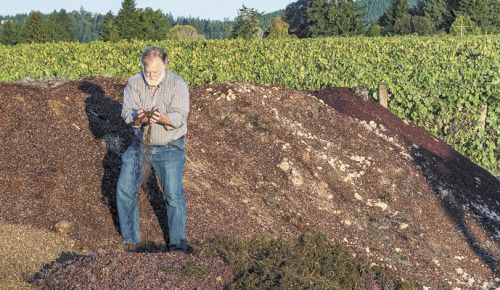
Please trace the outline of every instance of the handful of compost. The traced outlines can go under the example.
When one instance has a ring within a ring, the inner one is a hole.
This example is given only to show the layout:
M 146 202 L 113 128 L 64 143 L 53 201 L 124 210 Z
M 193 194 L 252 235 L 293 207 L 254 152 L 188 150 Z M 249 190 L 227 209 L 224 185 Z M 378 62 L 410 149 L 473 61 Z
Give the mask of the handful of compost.
M 139 118 L 136 118 L 133 123 L 133 127 L 138 129 L 139 128 L 142 126 L 144 126 L 149 125 L 150 121 L 153 117 L 155 112 L 158 112 L 159 110 L 155 108 L 149 111 L 143 111 L 143 116 Z

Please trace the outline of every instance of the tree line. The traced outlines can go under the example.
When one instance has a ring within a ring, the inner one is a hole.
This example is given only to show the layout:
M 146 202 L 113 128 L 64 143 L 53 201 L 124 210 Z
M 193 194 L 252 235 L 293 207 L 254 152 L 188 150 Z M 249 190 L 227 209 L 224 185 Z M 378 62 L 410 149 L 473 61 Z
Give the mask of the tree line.
M 363 0 L 299 0 L 288 5 L 282 10 L 265 14 L 255 9 L 243 6 L 234 20 L 210 20 L 188 17 L 179 17 L 175 20 L 172 15 L 150 8 L 137 8 L 134 0 L 124 0 L 118 13 L 94 14 L 84 10 L 67 12 L 63 9 L 45 15 L 40 12 L 34 11 L 29 14 L 19 14 L 12 17 L 0 17 L 0 43 L 9 44 L 55 41 L 71 41 L 88 42 L 100 39 L 104 41 L 118 41 L 124 39 L 159 40 L 166 39 L 191 40 L 204 39 L 241 38 L 245 39 L 295 37 L 303 38 L 342 35 L 400 35 L 411 34 L 428 35 L 438 33 L 468 34 L 491 33 L 500 33 L 500 1 L 496 0 L 383 0 L 379 1 Z
M 290 4 L 285 8 L 284 19 L 289 25 L 290 33 L 302 37 L 315 37 L 339 35 L 349 35 L 364 34 L 372 36 L 387 35 L 404 35 L 408 34 L 429 35 L 439 33 L 466 34 L 491 34 L 500 32 L 500 1 L 496 0 L 390 0 L 381 1 L 363 0 L 358 1 L 350 0 L 299 0 Z

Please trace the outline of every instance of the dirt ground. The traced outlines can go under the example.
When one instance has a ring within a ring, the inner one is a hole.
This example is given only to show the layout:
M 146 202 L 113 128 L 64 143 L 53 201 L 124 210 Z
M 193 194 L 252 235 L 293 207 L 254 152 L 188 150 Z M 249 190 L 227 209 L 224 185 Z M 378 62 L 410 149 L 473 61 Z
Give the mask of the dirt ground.
M 185 188 L 188 207 L 187 232 L 192 244 L 222 235 L 245 239 L 261 233 L 269 237 L 293 238 L 306 231 L 313 230 L 321 232 L 374 264 L 389 268 L 424 285 L 436 288 L 489 289 L 500 286 L 500 181 L 421 128 L 403 122 L 387 110 L 370 101 L 365 101 L 351 89 L 334 88 L 313 92 L 299 92 L 277 86 L 248 83 L 228 83 L 192 88 L 190 92 L 191 103 L 188 124 Z M 124 252 L 121 247 L 114 195 L 120 166 L 120 156 L 132 139 L 131 129 L 120 119 L 121 101 L 125 81 L 117 78 L 91 78 L 48 86 L 25 84 L 0 84 L 0 125 L 2 156 L 0 171 L 0 246 L 0 255 L 6 258 L 0 266 L 0 286 L 42 287 L 45 280 L 52 281 L 44 286 L 60 288 L 77 285 L 110 287 L 129 276 L 123 287 L 146 287 L 152 272 L 140 266 L 147 265 L 157 273 L 157 286 L 172 278 L 161 271 L 187 265 L 207 268 L 205 276 L 192 278 L 178 288 L 220 288 L 231 279 L 230 271 L 219 261 L 200 261 L 160 251 L 140 254 Z M 165 207 L 155 180 L 151 178 L 147 192 L 139 192 L 141 208 L 141 228 L 143 240 L 162 248 L 167 237 Z M 38 285 L 27 284 L 37 273 Z M 92 274 L 91 269 L 98 267 L 100 272 Z M 132 280 L 129 273 L 137 273 Z

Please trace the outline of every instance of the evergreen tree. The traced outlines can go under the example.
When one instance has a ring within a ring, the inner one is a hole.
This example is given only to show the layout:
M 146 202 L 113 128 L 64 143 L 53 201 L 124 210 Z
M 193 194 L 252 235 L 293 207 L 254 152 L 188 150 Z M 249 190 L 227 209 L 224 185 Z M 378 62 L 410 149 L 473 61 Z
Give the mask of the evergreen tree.
M 460 0 L 446 0 L 446 1 L 448 5 L 449 10 L 454 13 L 456 13 L 457 12 L 459 8 L 459 4 Z
M 445 0 L 429 0 L 425 3 L 424 10 L 424 14 L 426 18 L 430 21 L 436 30 L 444 30 L 448 27 L 452 19 L 451 12 L 448 5 Z
M 263 14 L 252 8 L 248 8 L 243 5 L 239 12 L 231 31 L 231 36 L 234 38 L 238 38 L 251 39 L 262 38 L 263 33 L 262 24 L 262 15 Z
M 103 28 L 104 19 L 104 15 L 100 14 L 93 14 L 92 21 L 92 28 L 91 28 L 93 39 L 95 40 L 99 39 L 99 36 Z
M 100 22 L 97 21 L 96 16 L 94 16 L 89 12 L 85 11 L 82 6 L 79 11 L 74 11 L 71 13 L 71 17 L 76 25 L 76 37 L 79 42 L 84 43 L 90 42 L 95 40 L 99 38 L 99 30 L 102 25 L 102 21 Z
M 272 19 L 267 37 L 268 38 L 285 38 L 289 36 L 288 34 L 289 26 L 282 18 L 281 16 L 278 16 Z
M 380 20 L 380 24 L 384 27 L 384 31 L 387 33 L 399 33 L 396 31 L 406 31 L 409 26 L 411 27 L 411 17 L 406 16 L 409 12 L 409 7 L 408 0 L 393 0 Z M 398 24 L 396 28 L 394 27 L 399 18 Z
M 60 12 L 54 11 L 48 16 L 49 23 L 51 40 L 60 41 L 76 41 L 76 25 L 65 10 L 61 8 Z
M 284 19 L 289 25 L 289 33 L 297 36 L 300 38 L 304 38 L 309 36 L 308 23 L 307 18 L 307 14 L 308 0 L 299 0 L 286 6 L 284 14 Z
M 493 32 L 496 33 L 500 33 L 500 1 L 493 1 L 493 3 L 491 7 L 492 13 L 492 22 Z
M 375 22 L 379 20 L 379 19 L 385 12 L 391 3 L 390 0 L 379 1 L 367 0 L 361 0 L 357 3 L 364 9 L 365 13 L 365 22 L 369 24 L 373 24 Z
M 23 41 L 22 32 L 22 25 L 21 23 L 13 22 L 13 21 L 9 19 L 4 24 L 0 25 L 0 43 L 8 45 L 13 45 L 24 42 Z
M 169 25 L 167 17 L 159 10 L 154 10 L 150 8 L 145 8 L 144 10 L 140 10 L 140 16 L 139 18 L 142 25 L 142 35 L 140 38 L 144 39 L 153 40 L 159 40 L 167 38 L 168 29 Z
M 24 26 L 22 35 L 25 40 L 26 41 L 31 43 L 36 42 L 44 42 L 49 41 L 50 37 L 49 36 L 48 24 L 44 17 L 42 13 L 37 11 L 35 11 L 30 13 Z
M 397 19 L 405 17 L 405 15 L 409 13 L 409 8 L 408 1 L 406 0 L 392 0 L 391 4 L 386 12 L 386 18 L 388 23 L 392 25 L 396 23 Z
M 138 9 L 136 9 L 136 4 L 134 0 L 124 0 L 121 7 L 115 20 L 116 26 L 119 33 L 121 39 L 139 39 L 143 38 L 142 25 L 140 19 L 140 14 Z
M 100 38 L 104 41 L 107 41 L 116 42 L 120 40 L 119 34 L 114 22 L 114 16 L 113 14 L 110 10 L 104 17 L 102 28 L 99 34 Z
M 327 14 L 327 24 L 326 35 L 351 35 L 358 34 L 362 33 L 364 29 L 364 25 L 363 21 L 364 13 L 362 9 L 358 4 L 351 0 L 338 0 L 336 1 L 332 1 L 327 5 L 329 6 Z
M 459 4 L 458 6 L 457 13 L 465 16 L 469 16 L 474 23 L 484 32 L 492 32 L 496 30 L 493 24 L 495 20 L 495 17 L 499 16 L 494 14 L 499 11 L 495 11 L 495 3 L 493 2 L 498 2 L 498 0 L 459 0 Z
M 323 36 L 327 35 L 328 23 L 327 12 L 328 14 L 328 4 L 327 0 L 309 0 L 307 7 L 307 20 L 309 35 L 311 37 L 316 37 Z
M 384 15 L 386 10 L 391 4 L 391 0 L 359 0 L 355 2 L 357 2 L 359 6 L 363 8 L 365 15 L 363 20 L 366 24 L 367 27 L 370 27 L 373 23 L 378 21 Z M 409 0 L 409 6 L 415 11 L 419 10 L 423 5 L 426 0 Z

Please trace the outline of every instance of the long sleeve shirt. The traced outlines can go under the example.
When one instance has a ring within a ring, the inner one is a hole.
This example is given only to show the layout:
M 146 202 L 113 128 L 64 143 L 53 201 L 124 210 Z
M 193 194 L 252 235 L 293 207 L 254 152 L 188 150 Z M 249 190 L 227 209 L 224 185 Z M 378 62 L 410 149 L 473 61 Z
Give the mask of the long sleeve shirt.
M 121 115 L 127 124 L 132 123 L 138 110 L 142 108 L 146 111 L 157 109 L 161 112 L 167 114 L 171 121 L 171 125 L 152 124 L 151 133 L 151 145 L 164 145 L 183 136 L 187 133 L 187 118 L 189 110 L 189 92 L 188 87 L 182 78 L 170 71 L 166 70 L 165 76 L 158 86 L 156 92 L 147 85 L 142 72 L 130 77 L 124 91 L 124 96 Z M 144 130 L 136 130 L 136 137 L 139 141 L 143 141 Z

